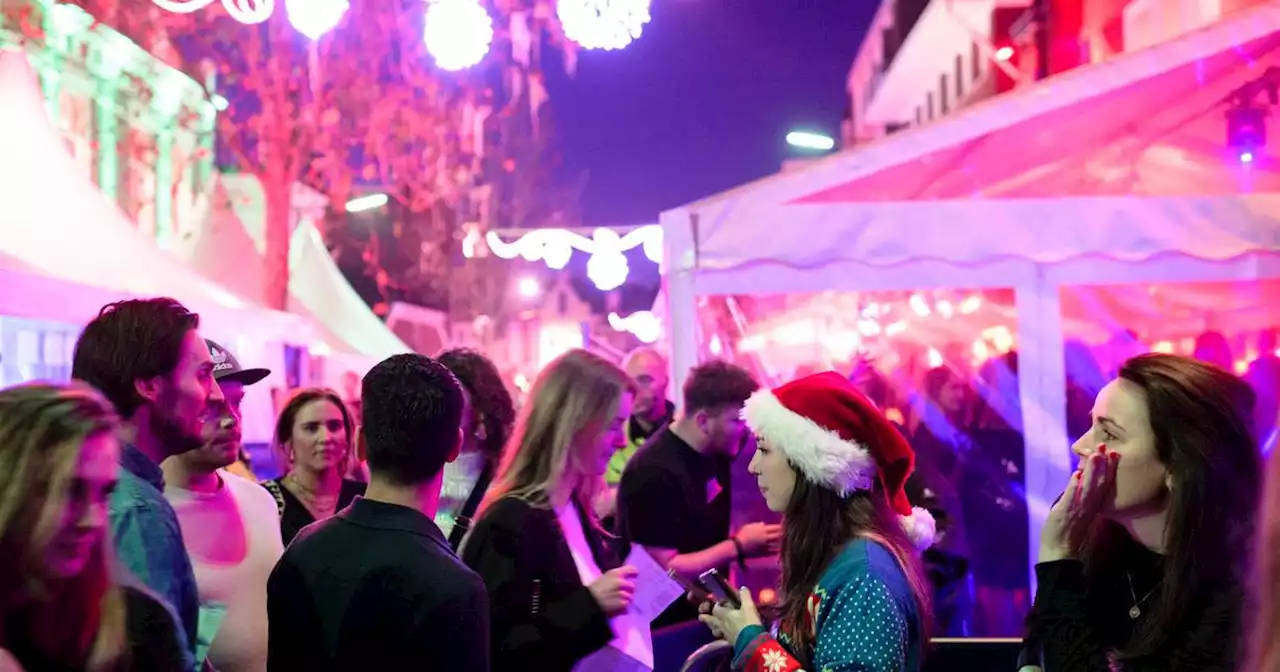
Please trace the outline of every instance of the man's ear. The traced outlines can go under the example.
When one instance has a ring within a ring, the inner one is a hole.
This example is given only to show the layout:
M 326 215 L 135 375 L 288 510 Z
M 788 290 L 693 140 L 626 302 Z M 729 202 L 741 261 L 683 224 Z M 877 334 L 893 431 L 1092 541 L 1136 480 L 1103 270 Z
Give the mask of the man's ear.
M 447 455 L 446 460 L 447 463 L 452 463 L 459 457 L 463 443 L 464 434 L 462 428 L 460 427 L 457 433 L 456 441 L 452 448 Z
M 135 392 L 144 400 L 151 403 L 155 403 L 160 397 L 163 387 L 164 378 L 161 375 L 146 379 L 136 379 L 134 382 Z
M 353 439 L 355 446 L 355 452 L 357 459 L 361 462 L 367 462 L 367 454 L 366 446 L 363 435 L 363 425 L 357 425 Z

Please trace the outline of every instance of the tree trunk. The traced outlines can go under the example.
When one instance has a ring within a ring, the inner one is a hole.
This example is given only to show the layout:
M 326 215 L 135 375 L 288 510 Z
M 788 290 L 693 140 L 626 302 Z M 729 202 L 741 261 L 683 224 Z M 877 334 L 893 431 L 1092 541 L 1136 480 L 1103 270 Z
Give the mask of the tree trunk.
M 292 225 L 291 182 L 287 177 L 267 171 L 262 177 L 262 187 L 264 191 L 266 205 L 264 237 L 265 241 L 263 286 L 263 295 L 267 307 L 282 311 L 287 310 L 289 279 L 289 247 Z

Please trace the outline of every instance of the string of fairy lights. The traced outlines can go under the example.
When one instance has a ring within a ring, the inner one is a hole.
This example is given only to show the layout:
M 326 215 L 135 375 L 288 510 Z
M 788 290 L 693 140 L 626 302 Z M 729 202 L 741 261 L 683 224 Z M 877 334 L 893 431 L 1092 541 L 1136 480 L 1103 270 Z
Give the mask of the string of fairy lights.
M 495 34 L 494 20 L 482 0 L 425 0 L 423 40 L 437 67 L 447 71 L 461 71 L 481 63 L 489 53 Z M 650 19 L 651 0 L 557 0 L 555 11 L 565 37 L 585 50 L 616 50 L 625 48 L 639 38 Z M 284 0 L 284 9 L 292 26 L 309 39 L 317 40 L 337 26 L 350 8 L 349 0 Z M 251 25 L 267 21 L 275 12 L 275 0 L 153 0 L 155 5 L 170 12 L 187 13 L 200 11 L 218 2 L 229 16 L 238 22 Z

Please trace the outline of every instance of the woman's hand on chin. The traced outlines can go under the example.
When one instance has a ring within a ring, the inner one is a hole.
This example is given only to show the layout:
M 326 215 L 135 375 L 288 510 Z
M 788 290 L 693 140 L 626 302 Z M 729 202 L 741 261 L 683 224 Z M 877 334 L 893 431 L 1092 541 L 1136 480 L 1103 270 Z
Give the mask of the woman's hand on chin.
M 708 626 L 715 637 L 722 639 L 732 645 L 736 642 L 741 631 L 751 625 L 763 625 L 757 609 L 753 601 L 750 590 L 746 588 L 740 588 L 739 595 L 742 606 L 736 609 L 729 605 L 705 603 L 701 606 L 699 620 Z
M 1050 510 L 1042 529 L 1038 562 L 1043 563 L 1075 557 L 1084 532 L 1098 516 L 1113 493 L 1118 454 L 1108 453 L 1105 445 L 1100 445 L 1097 450 L 1082 460 L 1079 469 L 1072 474 L 1066 489 Z

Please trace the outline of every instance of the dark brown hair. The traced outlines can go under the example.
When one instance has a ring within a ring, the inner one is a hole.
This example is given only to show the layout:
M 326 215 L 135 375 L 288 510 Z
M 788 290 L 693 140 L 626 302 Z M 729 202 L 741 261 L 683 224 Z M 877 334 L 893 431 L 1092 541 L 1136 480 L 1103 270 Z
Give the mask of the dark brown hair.
M 479 443 L 480 451 L 488 462 L 495 464 L 500 460 L 502 451 L 511 435 L 516 415 L 513 399 L 494 363 L 482 353 L 466 348 L 455 348 L 440 354 L 438 360 L 455 375 L 468 393 L 473 412 L 484 430 L 484 438 Z
M 1255 394 L 1240 378 L 1218 367 L 1184 356 L 1152 353 L 1134 357 L 1123 364 L 1117 375 L 1143 390 L 1158 459 L 1170 474 L 1171 490 L 1168 494 L 1163 575 L 1151 616 L 1139 623 L 1127 648 L 1116 652 L 1119 661 L 1157 654 L 1193 602 L 1209 591 L 1237 591 L 1242 588 L 1248 569 L 1251 541 L 1260 488 L 1260 455 L 1250 427 Z M 1126 532 L 1113 522 L 1099 522 L 1083 545 L 1086 572 L 1091 584 L 1107 584 L 1122 570 L 1115 565 L 1113 551 Z
M 760 386 L 747 369 L 724 361 L 712 361 L 692 369 L 683 387 L 684 413 L 691 414 L 700 411 L 715 411 L 728 406 L 742 406 Z
M 846 544 L 859 536 L 882 545 L 894 556 L 910 584 L 921 619 L 920 641 L 928 641 L 932 618 L 930 588 L 915 549 L 909 540 L 878 481 L 873 492 L 859 492 L 844 498 L 832 490 L 810 482 L 798 473 L 795 488 L 784 515 L 784 532 L 781 554 L 780 592 L 782 596 L 780 629 L 795 643 L 794 650 L 804 656 L 812 649 L 815 634 L 809 618 L 807 601 L 822 575 Z

